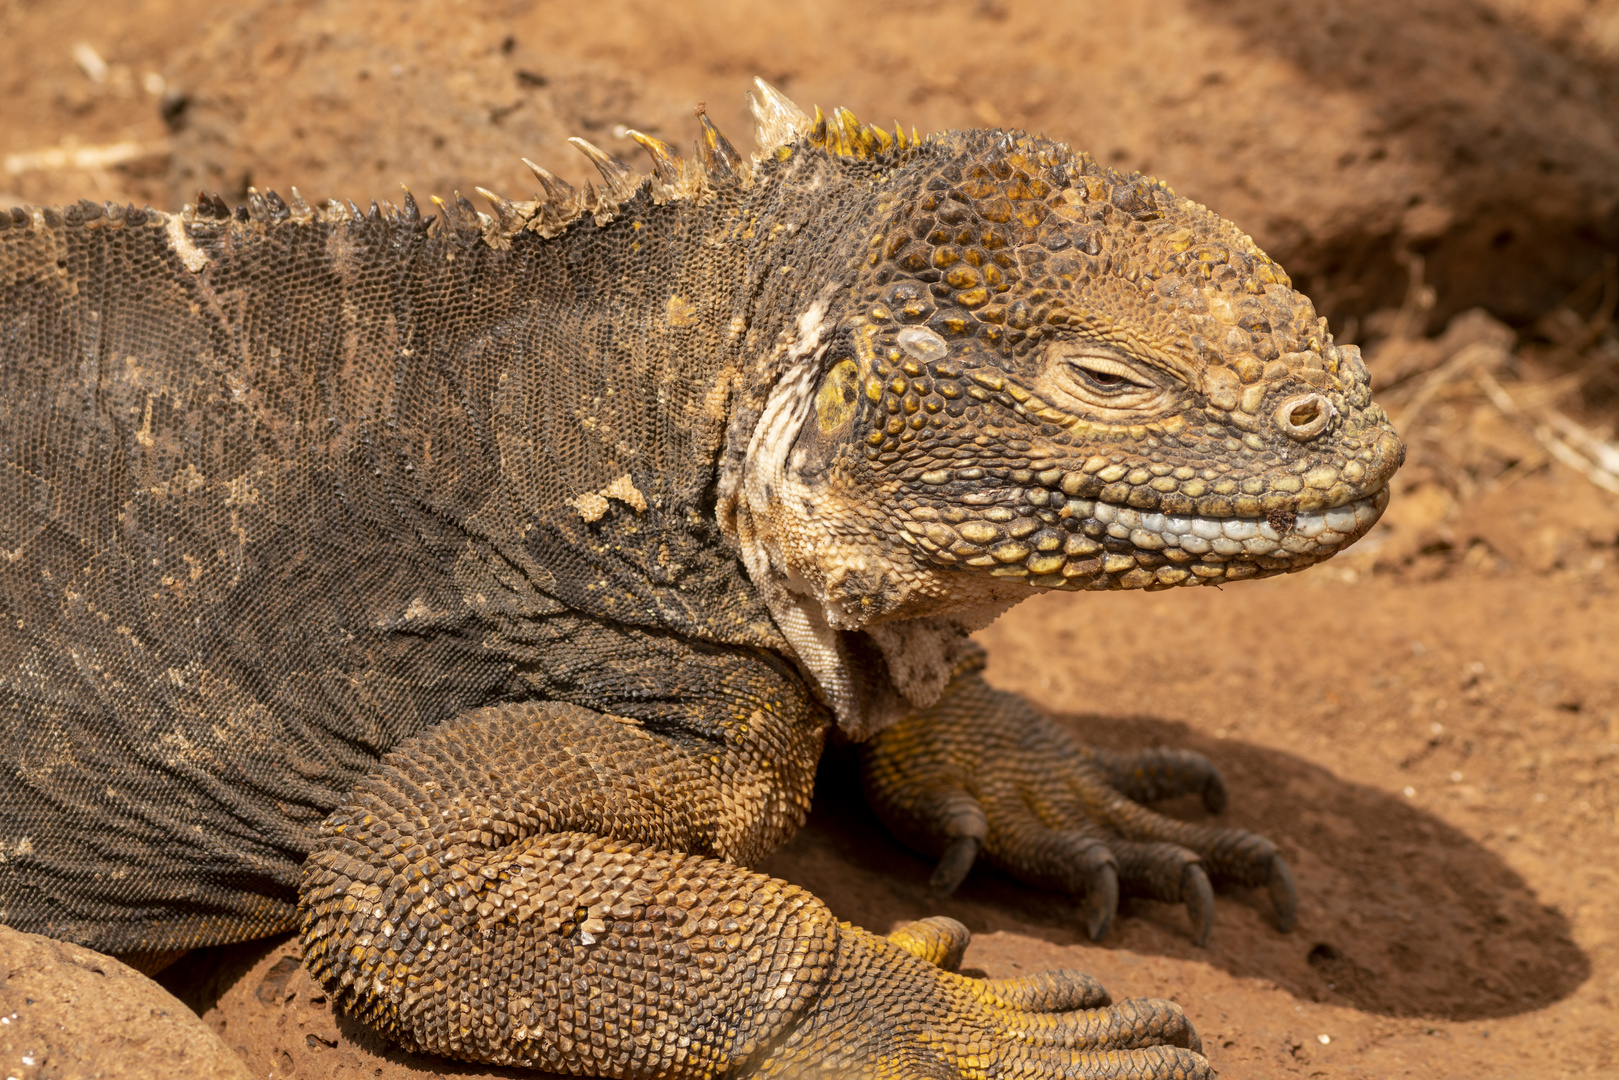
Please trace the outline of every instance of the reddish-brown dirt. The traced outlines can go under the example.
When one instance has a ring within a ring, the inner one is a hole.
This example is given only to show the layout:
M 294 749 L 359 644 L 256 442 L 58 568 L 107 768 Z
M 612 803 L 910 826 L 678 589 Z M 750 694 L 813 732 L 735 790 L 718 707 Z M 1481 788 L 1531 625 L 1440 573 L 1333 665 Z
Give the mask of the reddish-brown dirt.
M 485 187 L 527 195 L 523 155 L 579 180 L 587 167 L 563 142 L 579 133 L 630 159 L 625 125 L 686 142 L 696 100 L 745 145 L 741 88 L 757 72 L 798 98 L 929 128 L 1006 123 L 1047 131 L 1120 166 L 1150 169 L 1245 227 L 1316 297 L 1342 340 L 1359 340 L 1413 451 L 1385 525 L 1348 555 L 1302 576 L 1211 590 L 1033 599 L 984 633 L 994 682 L 1023 691 L 1085 739 L 1110 746 L 1183 745 L 1206 752 L 1224 769 L 1234 797 L 1225 819 L 1272 835 L 1293 864 L 1303 900 L 1298 928 L 1285 936 L 1269 928 L 1262 896 L 1223 893 L 1209 947 L 1193 948 L 1180 910 L 1129 901 L 1107 942 L 1086 942 L 1072 904 L 981 870 L 948 902 L 928 900 L 927 864 L 890 840 L 864 807 L 847 758 L 829 754 L 809 827 L 764 867 L 819 892 L 841 916 L 877 930 L 936 911 L 962 919 L 977 935 L 965 963 L 993 975 L 1070 965 L 1095 973 L 1119 996 L 1168 995 L 1186 1006 L 1223 1076 L 1619 1076 L 1619 499 L 1553 459 L 1547 408 L 1610 441 L 1619 404 L 1619 269 L 1619 0 L 1372 0 L 1338 7 L 1297 0 L 1166 0 L 1160 4 L 843 2 L 765 9 L 738 3 L 381 3 L 161 0 L 118 6 L 0 0 L 0 203 L 118 198 L 173 208 L 204 186 L 237 199 L 250 184 L 363 200 Z M 479 1071 L 400 1054 L 338 1017 L 292 960 L 293 943 L 275 940 L 191 953 L 161 977 L 264 1077 L 378 1076 Z M 1453 360 L 1479 341 L 1495 343 L 1477 378 Z M 122 162 L 98 164 L 87 151 L 128 143 Z

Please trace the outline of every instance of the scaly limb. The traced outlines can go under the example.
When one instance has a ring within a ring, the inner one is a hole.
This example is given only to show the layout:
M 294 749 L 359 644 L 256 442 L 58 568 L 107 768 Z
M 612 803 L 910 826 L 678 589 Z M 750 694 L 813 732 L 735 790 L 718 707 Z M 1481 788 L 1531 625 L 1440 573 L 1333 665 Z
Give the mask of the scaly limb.
M 761 1076 L 849 1076 L 885 1078 L 997 1076 L 1028 1077 L 1139 1078 L 1143 1080 L 1201 1080 L 1212 1076 L 1196 1032 L 1177 1004 L 1160 1000 L 1134 998 L 1114 1005 L 1095 979 L 1075 972 L 1053 971 L 1018 979 L 976 980 L 949 972 L 967 943 L 967 930 L 954 920 L 935 918 L 912 923 L 883 938 L 841 923 L 838 952 L 822 994 L 758 1067 Z
M 745 794 L 776 805 L 766 780 L 798 744 L 818 742 L 820 729 L 753 712 L 741 741 L 730 745 L 659 737 L 630 721 L 559 702 L 488 708 L 462 716 L 398 751 L 332 816 L 307 864 L 300 900 L 306 965 L 344 1009 L 408 1047 L 464 1059 L 613 1077 L 759 1075 L 1114 1077 L 1208 1077 L 1195 1033 L 1177 1006 L 1163 1001 L 1110 1001 L 1089 977 L 1063 971 L 1014 980 L 974 980 L 951 972 L 967 942 L 965 929 L 947 919 L 911 924 L 887 939 L 836 921 L 817 898 L 794 886 L 682 847 L 712 850 L 716 821 Z
M 1244 829 L 1182 822 L 1153 812 L 1141 802 L 1197 793 L 1209 811 L 1223 810 L 1228 795 L 1217 769 L 1201 754 L 1164 748 L 1124 754 L 1085 748 L 1016 694 L 991 689 L 976 668 L 960 673 L 938 702 L 883 730 L 862 747 L 862 776 L 870 805 L 902 840 L 940 859 L 930 884 L 942 894 L 955 890 L 980 854 L 1025 883 L 1077 895 L 1090 938 L 1099 940 L 1111 926 L 1120 892 L 1186 905 L 1196 942 L 1205 944 L 1213 922 L 1211 878 L 1268 887 L 1278 929 L 1289 930 L 1296 916 L 1296 896 L 1288 867 L 1269 840 Z

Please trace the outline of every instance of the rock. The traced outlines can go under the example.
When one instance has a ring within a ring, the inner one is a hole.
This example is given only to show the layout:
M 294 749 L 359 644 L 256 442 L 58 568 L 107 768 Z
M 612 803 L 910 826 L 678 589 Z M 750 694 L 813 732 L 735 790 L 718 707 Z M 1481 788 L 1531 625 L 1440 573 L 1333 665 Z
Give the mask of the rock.
M 252 1075 L 243 1063 L 198 1016 L 154 981 L 117 960 L 82 947 L 0 926 L 0 1075 L 19 1080 L 53 1080 L 57 1078 L 170 1078 L 181 1074 L 188 1080 L 246 1080 Z

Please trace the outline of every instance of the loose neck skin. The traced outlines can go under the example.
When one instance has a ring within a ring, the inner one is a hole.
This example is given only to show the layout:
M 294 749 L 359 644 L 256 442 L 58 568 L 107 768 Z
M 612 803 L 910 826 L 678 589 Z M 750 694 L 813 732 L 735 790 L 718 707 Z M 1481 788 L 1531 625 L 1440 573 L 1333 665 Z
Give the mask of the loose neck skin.
M 971 648 L 965 636 L 1016 602 L 1007 586 L 917 564 L 883 510 L 892 494 L 846 483 L 846 474 L 825 467 L 848 416 L 828 395 L 842 394 L 834 369 L 859 347 L 863 320 L 848 313 L 859 273 L 866 265 L 867 234 L 880 232 L 893 207 L 914 183 L 901 173 L 874 185 L 866 175 L 815 153 L 796 161 L 789 155 L 767 173 L 764 204 L 774 192 L 808 192 L 773 230 L 791 237 L 815 215 L 814 233 L 841 241 L 780 260 L 762 279 L 761 311 L 789 312 L 767 352 L 756 353 L 729 433 L 719 489 L 718 519 L 799 660 L 821 689 L 846 734 L 861 740 L 913 708 L 934 702 Z M 763 346 L 764 334 L 750 334 L 750 346 Z

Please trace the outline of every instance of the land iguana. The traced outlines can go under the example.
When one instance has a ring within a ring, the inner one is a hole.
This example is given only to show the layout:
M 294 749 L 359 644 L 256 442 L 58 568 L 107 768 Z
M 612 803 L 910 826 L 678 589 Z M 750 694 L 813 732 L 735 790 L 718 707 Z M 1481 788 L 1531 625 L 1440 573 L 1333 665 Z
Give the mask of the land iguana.
M 1091 936 L 1105 933 L 1121 891 L 1186 904 L 1199 941 L 1212 919 L 1211 878 L 1268 887 L 1284 929 L 1296 906 L 1286 863 L 1258 834 L 1163 818 L 1142 803 L 1192 792 L 1218 810 L 1226 792 L 1212 764 L 1193 752 L 1087 750 L 1017 696 L 987 686 L 969 633 L 1033 592 L 1211 585 L 1298 570 L 1338 552 L 1374 525 L 1404 450 L 1370 393 L 1366 368 L 1249 236 L 1161 183 L 1020 131 L 888 132 L 840 111 L 809 116 L 762 82 L 753 98 L 760 151 L 746 160 L 704 116 L 692 157 L 640 133 L 648 175 L 577 139 L 603 179 L 576 190 L 531 164 L 544 193 L 529 201 L 359 207 L 253 191 L 236 209 L 209 195 L 179 214 L 93 203 L 0 212 L 0 921 L 113 953 L 144 956 L 300 928 L 305 964 L 345 1009 L 405 1046 L 451 1057 L 619 1077 L 862 1073 L 889 1076 L 1209 1076 L 1193 1026 L 1171 1002 L 1110 1000 L 1093 979 L 1070 971 L 991 981 L 956 974 L 967 931 L 937 918 L 882 936 L 839 922 L 813 894 L 747 869 L 802 824 L 828 733 L 859 741 L 864 784 L 879 817 L 938 864 L 934 885 L 953 889 L 979 856 L 1021 880 L 1074 895 Z

